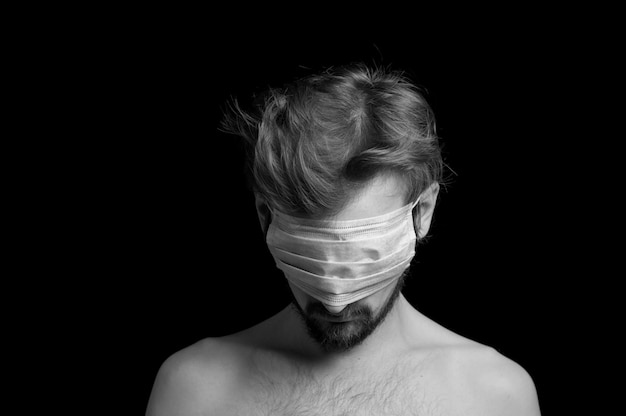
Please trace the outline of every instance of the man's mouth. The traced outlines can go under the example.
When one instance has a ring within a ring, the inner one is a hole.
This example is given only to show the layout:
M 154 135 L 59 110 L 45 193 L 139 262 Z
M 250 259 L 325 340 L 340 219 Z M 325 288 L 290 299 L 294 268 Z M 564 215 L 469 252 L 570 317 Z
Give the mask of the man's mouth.
M 311 316 L 315 319 L 333 323 L 343 323 L 357 320 L 359 317 L 358 315 L 350 314 L 341 314 L 337 315 L 316 313 Z
M 341 323 L 348 322 L 354 320 L 354 318 L 346 317 L 338 317 L 326 316 L 321 318 L 323 319 L 323 320 L 334 323 Z

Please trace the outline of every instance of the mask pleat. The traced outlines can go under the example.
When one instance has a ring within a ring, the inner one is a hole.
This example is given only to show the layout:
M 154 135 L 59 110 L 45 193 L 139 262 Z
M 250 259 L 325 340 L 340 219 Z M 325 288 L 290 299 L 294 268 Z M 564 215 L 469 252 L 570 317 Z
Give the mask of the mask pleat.
M 325 303 L 337 306 L 348 304 L 364 298 L 389 285 L 399 277 L 409 265 L 415 253 L 416 236 L 413 223 L 412 209 L 419 202 L 418 201 L 386 214 L 371 218 L 344 221 L 330 220 L 313 220 L 296 218 L 279 213 L 273 213 L 273 219 L 267 234 L 267 244 L 278 268 L 282 270 L 289 281 L 311 296 Z

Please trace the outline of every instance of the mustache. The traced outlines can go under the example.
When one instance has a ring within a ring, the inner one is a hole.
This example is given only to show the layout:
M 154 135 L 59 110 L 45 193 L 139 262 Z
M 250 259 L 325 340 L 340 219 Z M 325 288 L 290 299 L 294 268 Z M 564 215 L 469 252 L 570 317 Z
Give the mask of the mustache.
M 328 318 L 350 319 L 363 318 L 371 318 L 372 313 L 369 307 L 362 305 L 351 304 L 346 306 L 340 313 L 336 314 L 329 313 L 322 303 L 311 303 L 306 308 L 306 314 L 311 317 Z

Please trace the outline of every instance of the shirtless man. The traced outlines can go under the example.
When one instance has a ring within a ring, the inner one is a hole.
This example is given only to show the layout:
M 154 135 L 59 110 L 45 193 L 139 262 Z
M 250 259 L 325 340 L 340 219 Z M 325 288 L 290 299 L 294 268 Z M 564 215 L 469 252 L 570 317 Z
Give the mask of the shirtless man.
M 439 190 L 442 164 L 431 110 L 419 91 L 398 73 L 358 66 L 332 70 L 299 81 L 285 89 L 271 91 L 256 117 L 236 110 L 228 120 L 229 129 L 247 139 L 251 149 L 251 174 L 260 222 L 270 251 L 288 281 L 294 301 L 275 316 L 251 328 L 225 337 L 204 339 L 172 355 L 163 364 L 157 376 L 147 409 L 147 416 L 219 415 L 324 416 L 345 415 L 540 416 L 535 386 L 524 368 L 490 348 L 460 336 L 428 319 L 409 304 L 400 292 L 416 247 L 429 230 Z

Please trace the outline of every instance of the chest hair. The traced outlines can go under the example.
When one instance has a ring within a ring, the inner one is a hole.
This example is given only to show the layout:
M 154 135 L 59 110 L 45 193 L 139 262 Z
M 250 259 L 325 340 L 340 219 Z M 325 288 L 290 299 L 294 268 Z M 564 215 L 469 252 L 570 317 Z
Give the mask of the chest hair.
M 248 415 L 271 416 L 362 416 L 374 415 L 379 416 L 431 416 L 444 414 L 441 409 L 439 399 L 428 390 L 424 382 L 424 364 L 403 360 L 368 370 L 360 368 L 339 372 L 331 375 L 321 375 L 315 373 L 305 366 L 294 363 L 285 364 L 266 358 L 265 362 L 256 361 L 252 375 L 249 380 L 250 392 L 249 398 L 252 405 L 248 410 Z

